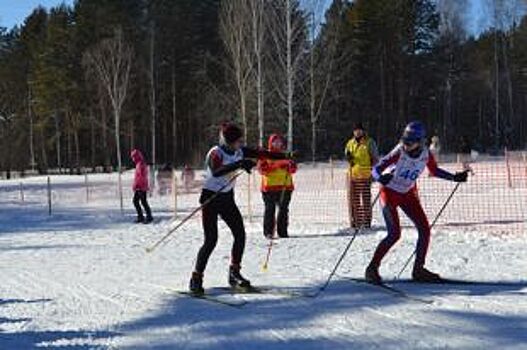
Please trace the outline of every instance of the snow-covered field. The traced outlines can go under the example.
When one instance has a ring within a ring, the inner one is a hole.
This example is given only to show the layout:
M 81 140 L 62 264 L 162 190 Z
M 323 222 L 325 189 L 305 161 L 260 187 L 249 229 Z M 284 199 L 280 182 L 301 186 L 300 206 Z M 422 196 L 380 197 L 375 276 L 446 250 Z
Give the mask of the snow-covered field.
M 349 281 L 346 277 L 361 277 L 376 245 L 385 232 L 376 207 L 375 230 L 363 233 L 356 240 L 329 288 L 317 298 L 290 298 L 274 295 L 238 295 L 250 302 L 241 309 L 179 296 L 172 291 L 186 288 L 202 238 L 199 216 L 190 221 L 165 244 L 151 254 L 145 253 L 145 248 L 157 240 L 196 206 L 198 192 L 178 196 L 178 219 L 173 223 L 173 198 L 155 196 L 150 200 L 157 220 L 154 225 L 134 225 L 130 191 L 131 173 L 125 173 L 126 211 L 121 215 L 116 194 L 116 174 L 90 175 L 88 200 L 83 176 L 52 176 L 53 216 L 48 216 L 45 177 L 23 179 L 24 201 L 20 198 L 20 180 L 0 181 L 0 349 L 54 348 L 59 349 L 441 349 L 527 349 L 527 238 L 525 230 L 527 187 L 525 183 L 508 187 L 505 182 L 483 176 L 492 165 L 477 164 L 471 183 L 463 184 L 435 228 L 427 266 L 447 277 L 482 282 L 468 285 L 421 285 L 398 283 L 393 285 L 412 296 L 433 300 L 431 305 L 392 295 L 376 287 Z M 243 271 L 255 285 L 282 287 L 311 292 L 322 285 L 350 238 L 346 229 L 348 213 L 345 205 L 344 170 L 321 165 L 315 169 L 302 166 L 296 178 L 297 187 L 291 209 L 290 239 L 279 241 L 273 249 L 268 271 L 261 271 L 268 246 L 262 235 L 262 207 L 255 176 L 249 186 L 246 175 L 239 184 L 237 198 L 243 212 L 253 217 L 246 219 L 248 238 Z M 220 241 L 211 258 L 205 277 L 205 287 L 225 286 L 231 240 L 229 233 L 221 223 Z M 416 233 L 409 223 L 404 221 L 403 238 L 386 259 L 381 272 L 386 279 L 394 278 L 414 248 Z M 424 177 L 420 189 L 431 221 L 455 185 Z

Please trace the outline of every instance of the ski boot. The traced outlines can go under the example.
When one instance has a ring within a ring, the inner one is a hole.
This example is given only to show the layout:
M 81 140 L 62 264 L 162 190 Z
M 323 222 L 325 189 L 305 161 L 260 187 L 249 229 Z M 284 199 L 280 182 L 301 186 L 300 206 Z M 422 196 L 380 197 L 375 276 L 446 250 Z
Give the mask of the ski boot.
M 378 266 L 374 266 L 376 265 L 370 263 L 367 268 L 365 272 L 365 280 L 370 283 L 375 284 L 380 284 L 382 283 L 382 279 L 378 271 Z
M 202 274 L 197 272 L 193 272 L 190 280 L 189 287 L 190 292 L 196 295 L 204 295 L 203 280 L 203 276 Z
M 137 216 L 137 217 L 134 222 L 134 223 L 138 224 L 139 223 L 144 223 L 145 221 L 144 217 L 142 216 Z
M 147 216 L 145 220 L 143 222 L 144 224 L 148 224 L 153 222 L 153 217 L 151 216 Z
M 246 279 L 241 275 L 239 266 L 235 266 L 231 265 L 229 268 L 229 275 L 228 280 L 229 284 L 233 290 L 237 290 L 246 292 L 251 291 L 252 287 L 249 280 Z
M 421 266 L 422 267 L 414 267 L 413 271 L 412 272 L 412 279 L 417 282 L 428 283 L 438 283 L 442 280 L 439 274 L 435 273 L 432 272 Z
M 289 236 L 287 232 L 287 231 L 285 232 L 279 232 L 278 235 L 279 238 L 289 238 Z

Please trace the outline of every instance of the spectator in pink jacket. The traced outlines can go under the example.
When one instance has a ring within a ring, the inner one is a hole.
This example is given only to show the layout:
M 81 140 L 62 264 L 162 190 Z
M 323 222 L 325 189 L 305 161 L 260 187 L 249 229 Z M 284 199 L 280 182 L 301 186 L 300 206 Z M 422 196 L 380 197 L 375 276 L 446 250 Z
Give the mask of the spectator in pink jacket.
M 131 153 L 131 157 L 135 164 L 135 172 L 133 186 L 134 195 L 133 199 L 133 203 L 137 212 L 137 216 L 136 223 L 143 223 L 147 224 L 153 221 L 153 218 L 151 213 L 151 209 L 147 201 L 147 193 L 149 189 L 148 184 L 148 167 L 141 152 L 135 148 Z M 143 206 L 146 213 L 146 217 L 145 219 L 140 203 Z

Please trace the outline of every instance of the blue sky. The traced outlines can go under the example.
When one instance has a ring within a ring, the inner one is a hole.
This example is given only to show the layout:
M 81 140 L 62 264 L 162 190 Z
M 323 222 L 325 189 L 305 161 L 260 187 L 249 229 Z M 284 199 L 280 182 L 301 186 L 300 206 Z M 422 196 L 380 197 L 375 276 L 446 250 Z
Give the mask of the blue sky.
M 48 9 L 63 2 L 67 4 L 72 4 L 74 0 L 57 1 L 59 0 L 0 0 L 0 27 L 4 27 L 11 28 L 17 24 L 21 24 L 24 20 L 32 11 L 35 8 L 39 5 L 41 5 Z
M 63 2 L 67 4 L 72 4 L 74 0 L 0 0 L 0 27 L 12 28 L 15 24 L 21 24 L 27 16 L 31 13 L 33 9 L 39 5 L 49 8 L 59 4 Z M 489 25 L 489 21 L 486 15 L 482 9 L 482 3 L 486 0 L 470 0 L 471 5 L 467 10 L 467 23 L 469 31 L 474 34 L 477 33 Z M 332 0 L 325 0 L 326 7 L 330 4 Z M 302 0 L 310 4 L 312 0 Z M 448 0 L 452 2 L 457 0 Z

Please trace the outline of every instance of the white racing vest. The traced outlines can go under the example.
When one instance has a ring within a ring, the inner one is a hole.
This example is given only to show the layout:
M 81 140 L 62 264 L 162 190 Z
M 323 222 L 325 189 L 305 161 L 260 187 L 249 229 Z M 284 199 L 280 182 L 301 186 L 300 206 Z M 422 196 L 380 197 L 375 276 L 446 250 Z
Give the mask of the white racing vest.
M 223 176 L 215 177 L 214 178 L 212 170 L 210 167 L 210 158 L 213 153 L 217 153 L 220 157 L 223 165 L 228 165 L 236 162 L 243 159 L 243 153 L 241 149 L 234 152 L 234 154 L 229 154 L 223 150 L 220 146 L 213 146 L 207 154 L 205 162 L 206 172 L 206 176 L 203 188 L 215 192 L 219 192 L 220 190 L 225 193 L 233 190 L 235 184 L 235 180 L 229 183 L 235 174 L 234 171 Z
M 387 169 L 394 174 L 393 179 L 385 186 L 399 193 L 406 193 L 414 187 L 418 177 L 419 177 L 427 165 L 429 158 L 429 149 L 425 147 L 419 156 L 415 158 L 410 157 L 402 148 L 399 144 L 398 148 L 394 149 L 391 154 L 398 152 L 399 159 Z

